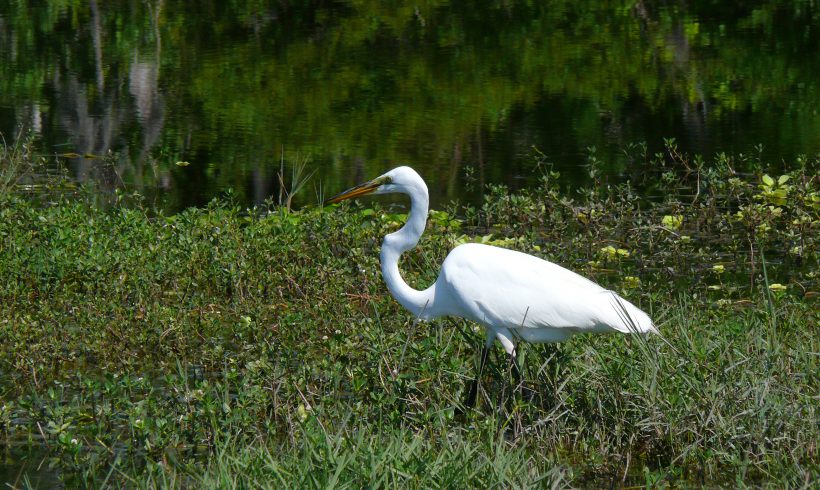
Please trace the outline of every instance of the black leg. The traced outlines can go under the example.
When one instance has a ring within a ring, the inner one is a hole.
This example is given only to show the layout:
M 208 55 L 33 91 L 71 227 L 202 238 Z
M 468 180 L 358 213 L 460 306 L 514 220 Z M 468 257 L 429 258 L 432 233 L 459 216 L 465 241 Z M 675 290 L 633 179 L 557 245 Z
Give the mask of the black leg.
M 510 354 L 511 369 L 514 382 L 514 387 L 517 392 L 527 400 L 531 400 L 533 395 L 533 391 L 527 387 L 523 380 L 523 377 L 521 372 L 517 355 L 517 349 L 514 349 L 511 355 Z
M 471 383 L 465 403 L 465 408 L 474 408 L 475 406 L 479 381 L 482 375 L 484 367 L 486 363 L 490 349 L 489 346 L 485 345 L 482 350 L 477 374 Z
M 522 378 L 517 357 L 517 351 L 515 348 L 510 355 L 511 369 L 514 380 L 516 387 L 521 385 Z
M 559 364 L 559 352 L 556 344 L 545 344 L 544 351 L 545 363 L 544 376 L 544 381 L 542 385 L 544 388 L 542 394 L 542 405 L 548 408 L 554 407 L 556 395 L 556 369 Z

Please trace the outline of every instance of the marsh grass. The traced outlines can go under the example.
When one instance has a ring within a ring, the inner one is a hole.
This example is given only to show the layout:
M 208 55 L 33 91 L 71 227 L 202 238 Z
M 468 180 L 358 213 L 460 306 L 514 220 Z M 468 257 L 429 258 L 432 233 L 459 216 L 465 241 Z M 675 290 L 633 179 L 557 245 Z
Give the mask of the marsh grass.
M 277 175 L 279 183 L 279 206 L 284 208 L 287 212 L 291 212 L 294 197 L 300 192 L 315 174 L 316 170 L 306 173 L 306 168 L 310 160 L 308 157 L 301 157 L 297 155 L 296 160 L 292 167 L 291 171 L 290 186 L 285 183 L 285 174 L 284 163 L 285 161 L 283 149 L 280 165 L 280 169 Z
M 25 180 L 31 176 L 36 174 L 37 164 L 37 158 L 33 152 L 33 145 L 31 140 L 22 138 L 17 140 L 12 144 L 7 144 L 4 136 L 0 133 L 0 193 L 5 194 L 15 191 L 21 191 L 25 186 Z
M 486 439 L 461 435 L 434 440 L 408 430 L 382 431 L 378 434 L 368 434 L 365 429 L 348 435 L 342 433 L 328 434 L 316 424 L 306 423 L 297 433 L 298 440 L 294 446 L 270 447 L 262 441 L 257 446 L 241 443 L 239 451 L 223 450 L 215 454 L 213 463 L 204 474 L 193 479 L 191 483 L 206 488 L 256 487 L 261 488 L 405 488 L 458 487 L 483 488 L 499 486 L 544 488 L 566 483 L 565 469 L 558 466 L 552 467 L 550 458 L 532 459 L 523 448 L 510 449 L 505 441 L 485 431 Z M 177 470 L 170 475 L 164 470 L 150 476 L 162 479 L 162 487 L 171 479 L 181 481 L 186 477 Z
M 689 175 L 694 166 L 669 163 L 664 170 L 682 169 L 671 187 L 700 183 L 696 202 L 670 192 L 659 202 L 642 201 L 627 185 L 616 189 L 603 185 L 571 195 L 558 189 L 554 173 L 546 172 L 539 191 L 513 193 L 493 187 L 483 207 L 433 212 L 419 248 L 406 254 L 402 268 L 410 284 L 429 285 L 454 242 L 480 240 L 534 253 L 584 273 L 650 311 L 664 337 L 582 336 L 558 346 L 522 345 L 522 365 L 531 396 L 521 397 L 511 388 L 509 366 L 501 352 L 494 352 L 481 383 L 478 409 L 456 418 L 483 336 L 466 322 L 451 319 L 418 324 L 388 296 L 377 269 L 380 238 L 404 219 L 391 208 L 349 206 L 291 211 L 275 206 L 246 210 L 224 200 L 169 216 L 137 206 L 114 203 L 106 209 L 73 196 L 41 201 L 13 191 L 0 194 L 0 443 L 7 455 L 28 447 L 41 447 L 68 486 L 259 487 L 514 487 L 714 485 L 812 487 L 819 469 L 817 290 L 817 177 L 811 166 L 791 172 L 785 199 L 760 178 L 712 171 Z

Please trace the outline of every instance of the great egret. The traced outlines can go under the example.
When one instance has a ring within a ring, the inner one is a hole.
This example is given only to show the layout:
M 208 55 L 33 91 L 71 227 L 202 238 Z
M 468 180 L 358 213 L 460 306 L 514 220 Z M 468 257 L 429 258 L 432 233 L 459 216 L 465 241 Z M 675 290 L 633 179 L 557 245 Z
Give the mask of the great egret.
M 452 250 L 445 259 L 439 276 L 433 285 L 422 291 L 413 289 L 402 278 L 397 264 L 402 253 L 416 246 L 425 228 L 429 202 L 427 185 L 414 169 L 402 165 L 374 179 L 345 191 L 326 201 L 330 204 L 369 194 L 401 193 L 410 196 L 411 206 L 406 224 L 398 231 L 385 236 L 380 253 L 382 274 L 392 296 L 416 317 L 425 320 L 443 316 L 455 316 L 465 318 L 483 325 L 486 335 L 476 378 L 472 382 L 466 403 L 470 407 L 474 406 L 479 378 L 494 340 L 498 339 L 516 367 L 516 340 L 522 340 L 534 343 L 565 341 L 575 334 L 587 332 L 657 333 L 657 329 L 647 314 L 614 292 L 556 264 L 524 253 L 482 244 L 463 244 Z

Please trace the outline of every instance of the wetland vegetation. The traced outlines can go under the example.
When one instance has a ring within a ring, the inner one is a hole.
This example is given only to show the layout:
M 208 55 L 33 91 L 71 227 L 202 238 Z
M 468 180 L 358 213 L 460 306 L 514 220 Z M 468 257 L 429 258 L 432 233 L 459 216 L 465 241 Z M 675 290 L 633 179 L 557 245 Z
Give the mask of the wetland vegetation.
M 419 247 L 404 256 L 403 270 L 408 282 L 420 287 L 433 281 L 444 256 L 457 243 L 474 239 L 532 253 L 564 265 L 620 292 L 654 316 L 665 339 L 582 335 L 556 347 L 524 345 L 522 365 L 536 396 L 526 401 L 509 393 L 505 357 L 497 351 L 483 380 L 479 408 L 462 418 L 454 416 L 483 340 L 475 326 L 457 319 L 418 323 L 390 298 L 377 270 L 380 238 L 403 222 L 402 208 L 391 201 L 289 210 L 271 203 L 252 208 L 240 207 L 229 193 L 203 207 L 166 215 L 126 189 L 104 195 L 75 186 L 61 173 L 43 174 L 43 161 L 27 143 L 4 149 L 0 173 L 0 472 L 15 488 L 50 481 L 73 487 L 392 487 L 699 486 L 811 487 L 820 471 L 818 284 L 820 193 L 817 157 L 801 157 L 782 173 L 755 156 L 721 154 L 710 160 L 682 154 L 670 140 L 662 153 L 650 154 L 636 144 L 631 155 L 656 172 L 624 183 L 608 184 L 597 169 L 606 164 L 591 156 L 586 168 L 591 185 L 569 190 L 543 155 L 532 155 L 540 176 L 537 187 L 519 192 L 492 185 L 481 204 L 434 209 Z

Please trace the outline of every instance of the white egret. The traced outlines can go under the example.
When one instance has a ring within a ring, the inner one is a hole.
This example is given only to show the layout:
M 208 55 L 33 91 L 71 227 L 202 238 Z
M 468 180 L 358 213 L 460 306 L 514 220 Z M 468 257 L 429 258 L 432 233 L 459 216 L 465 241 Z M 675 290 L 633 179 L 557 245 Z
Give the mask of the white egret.
M 597 333 L 613 332 L 630 333 L 658 332 L 647 314 L 614 292 L 554 263 L 520 252 L 482 244 L 463 244 L 452 250 L 445 259 L 439 276 L 433 285 L 422 291 L 413 289 L 403 280 L 398 267 L 400 254 L 416 246 L 425 228 L 429 202 L 428 188 L 422 178 L 410 167 L 402 166 L 330 198 L 328 204 L 370 194 L 402 193 L 410 196 L 411 206 L 406 224 L 399 231 L 386 235 L 380 253 L 382 274 L 392 296 L 415 316 L 424 320 L 445 316 L 457 316 L 477 322 L 485 328 L 486 338 L 477 373 L 468 394 L 466 404 L 474 407 L 478 381 L 494 340 L 498 339 L 516 367 L 516 341 L 522 340 L 534 343 L 565 341 L 575 334 L 588 332 Z

